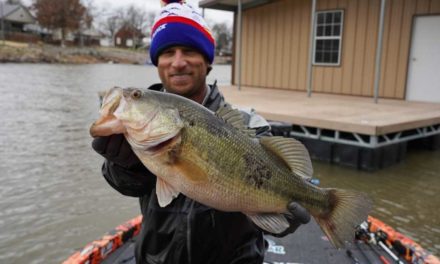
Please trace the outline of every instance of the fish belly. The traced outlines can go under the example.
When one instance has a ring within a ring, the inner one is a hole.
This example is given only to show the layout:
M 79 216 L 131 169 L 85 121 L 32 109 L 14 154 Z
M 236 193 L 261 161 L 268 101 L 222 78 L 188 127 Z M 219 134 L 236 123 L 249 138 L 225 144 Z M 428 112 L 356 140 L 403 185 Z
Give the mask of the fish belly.
M 228 175 L 212 167 L 208 168 L 211 164 L 202 159 L 193 157 L 192 163 L 202 164 L 199 167 L 187 172 L 188 176 L 181 171 L 175 173 L 180 174 L 181 182 L 180 187 L 183 194 L 201 203 L 222 211 L 261 212 L 285 212 L 288 199 L 266 189 L 258 189 L 250 185 L 241 178 Z M 191 173 L 197 173 L 197 171 L 202 171 L 204 176 L 195 178 Z

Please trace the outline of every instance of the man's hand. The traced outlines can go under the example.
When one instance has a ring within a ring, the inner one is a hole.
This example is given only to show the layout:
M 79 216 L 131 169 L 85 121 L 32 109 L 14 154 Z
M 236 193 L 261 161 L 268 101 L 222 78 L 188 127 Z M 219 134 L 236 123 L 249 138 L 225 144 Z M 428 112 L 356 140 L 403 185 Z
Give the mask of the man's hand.
M 310 215 L 307 211 L 307 210 L 297 203 L 293 202 L 292 202 L 287 206 L 288 210 L 291 214 L 285 215 L 285 216 L 288 221 L 290 225 L 286 230 L 279 234 L 271 234 L 272 236 L 279 237 L 283 237 L 291 233 L 294 233 L 300 225 L 308 223 L 310 220 Z
M 130 168 L 140 163 L 139 158 L 135 155 L 125 137 L 121 134 L 117 134 L 109 136 L 103 137 L 98 137 L 93 140 L 92 144 L 92 148 L 98 153 L 108 160 L 116 164 L 125 168 Z

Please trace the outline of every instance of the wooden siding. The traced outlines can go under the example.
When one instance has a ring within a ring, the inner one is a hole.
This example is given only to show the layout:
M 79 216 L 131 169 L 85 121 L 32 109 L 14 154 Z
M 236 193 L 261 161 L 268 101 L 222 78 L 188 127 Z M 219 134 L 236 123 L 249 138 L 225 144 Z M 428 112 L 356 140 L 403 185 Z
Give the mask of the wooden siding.
M 276 0 L 268 4 L 243 11 L 242 70 L 242 85 L 258 87 L 276 88 L 303 91 L 307 90 L 307 72 L 309 48 L 310 16 L 311 0 Z M 376 47 L 380 6 L 380 0 L 317 0 L 317 11 L 334 10 L 344 10 L 344 18 L 341 55 L 341 64 L 337 66 L 313 66 L 313 91 L 326 93 L 365 96 L 374 96 L 374 76 Z M 385 12 L 384 32 L 380 89 L 379 96 L 385 98 L 404 99 L 411 39 L 412 22 L 414 16 L 421 15 L 440 14 L 440 0 L 388 0 Z M 234 78 L 234 84 L 238 75 L 235 71 Z

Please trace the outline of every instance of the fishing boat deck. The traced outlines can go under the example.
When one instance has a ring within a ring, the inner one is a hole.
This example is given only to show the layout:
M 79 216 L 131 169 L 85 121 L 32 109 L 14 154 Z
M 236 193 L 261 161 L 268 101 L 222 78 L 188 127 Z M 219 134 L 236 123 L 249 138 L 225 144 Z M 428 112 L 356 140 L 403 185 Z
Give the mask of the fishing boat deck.
M 379 255 L 388 261 L 387 263 L 392 263 L 393 259 L 389 256 L 381 249 L 372 247 L 365 243 L 358 241 L 355 243 L 347 244 L 345 249 L 336 249 L 328 240 L 315 221 L 312 219 L 310 223 L 301 227 L 294 233 L 282 238 L 278 238 L 270 236 L 266 236 L 269 246 L 267 250 L 264 263 L 271 264 L 307 263 L 308 264 L 336 264 L 367 263 L 382 264 Z
M 234 86 L 226 86 L 220 88 L 228 102 L 234 105 L 242 107 L 252 107 L 266 119 L 310 127 L 376 136 L 440 124 L 440 103 L 413 102 L 401 100 L 381 99 L 376 104 L 372 98 L 337 95 L 321 94 L 315 93 L 310 97 L 304 92 L 275 89 L 244 87 L 239 90 Z
M 360 242 L 348 244 L 346 248 L 339 250 L 332 246 L 313 218 L 310 223 L 302 226 L 295 232 L 282 238 L 278 238 L 270 236 L 266 236 L 266 241 L 268 242 L 268 246 L 263 264 L 287 264 L 291 263 L 324 264 L 347 264 L 356 263 L 354 259 L 361 263 L 382 264 L 384 260 L 388 263 L 393 263 L 393 259 L 384 251 L 380 248 L 375 246 L 374 248 L 366 243 Z M 122 247 L 105 259 L 102 263 L 121 263 L 132 264 L 136 263 L 134 257 L 135 237 L 126 242 Z M 348 257 L 350 253 L 352 257 Z M 382 261 L 379 257 L 382 256 Z

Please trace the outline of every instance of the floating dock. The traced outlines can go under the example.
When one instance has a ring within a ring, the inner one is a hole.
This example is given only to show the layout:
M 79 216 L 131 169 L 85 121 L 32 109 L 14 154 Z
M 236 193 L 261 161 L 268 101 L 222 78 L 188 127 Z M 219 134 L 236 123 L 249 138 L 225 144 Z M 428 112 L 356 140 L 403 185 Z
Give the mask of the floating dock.
M 296 138 L 303 142 L 308 149 L 312 158 L 364 170 L 372 171 L 390 166 L 403 160 L 409 145 L 435 150 L 440 148 L 440 103 L 413 102 L 409 101 L 389 99 L 379 99 L 378 103 L 374 102 L 373 98 L 313 93 L 309 98 L 305 92 L 263 88 L 243 87 L 239 90 L 236 86 L 225 86 L 220 88 L 227 101 L 238 107 L 251 107 L 271 122 L 273 134 Z

